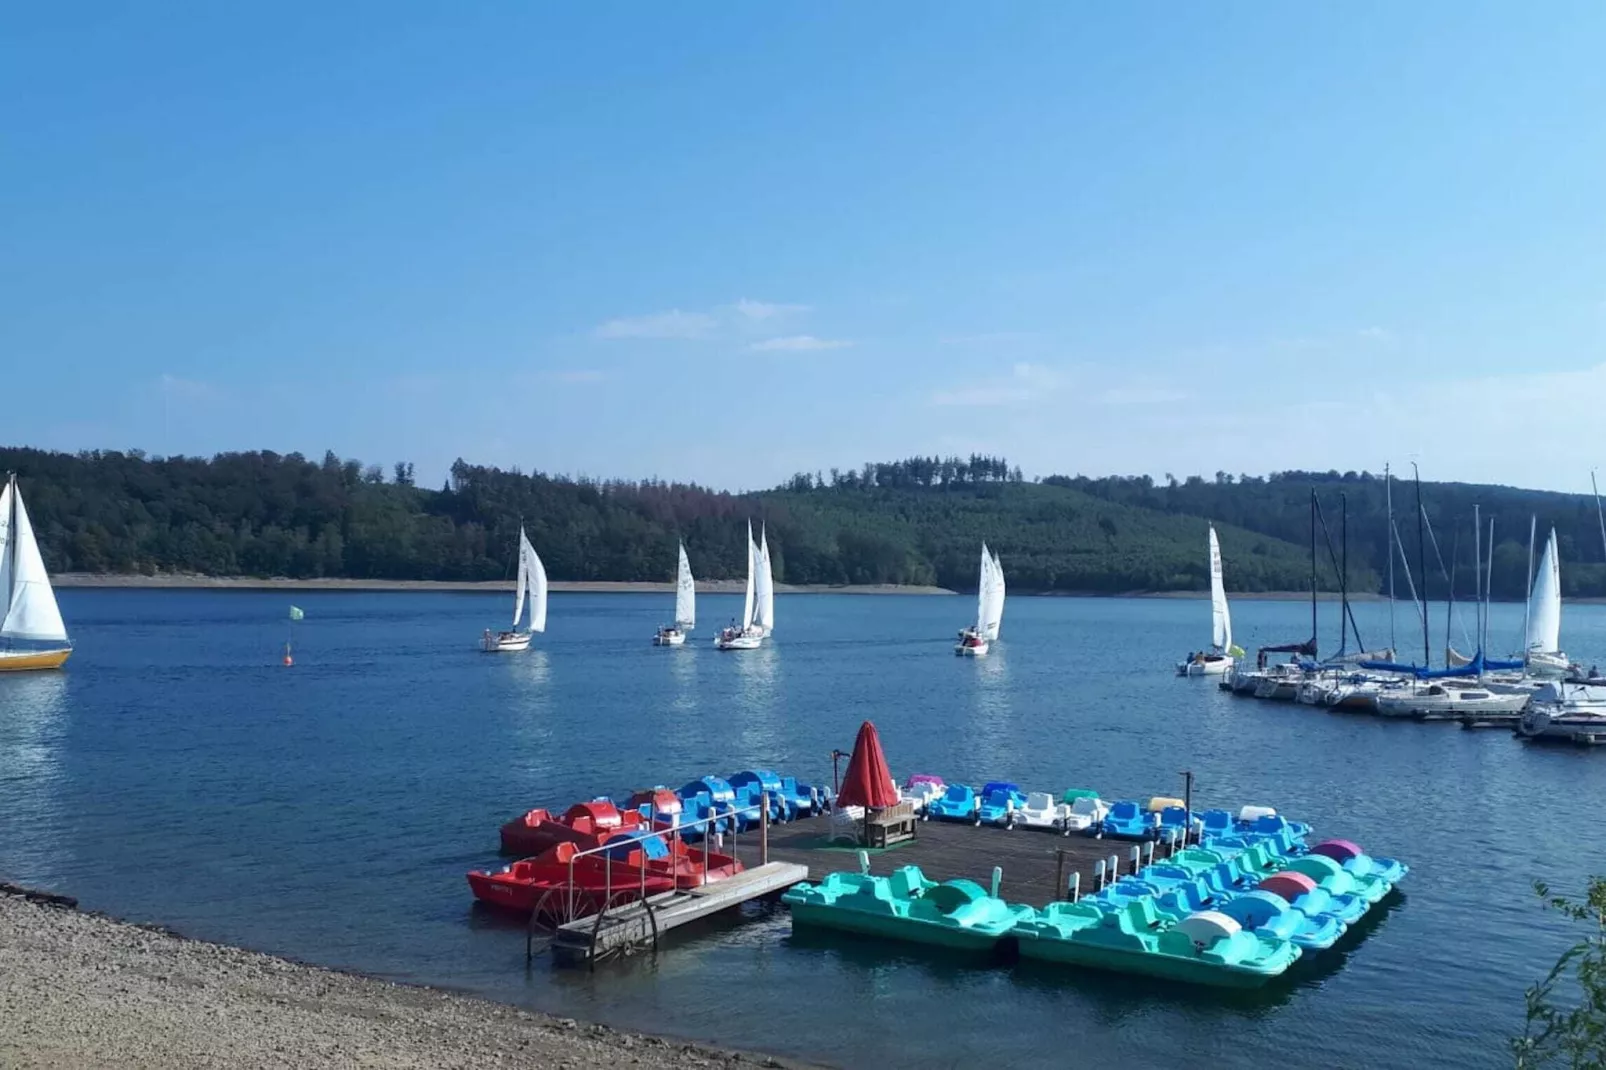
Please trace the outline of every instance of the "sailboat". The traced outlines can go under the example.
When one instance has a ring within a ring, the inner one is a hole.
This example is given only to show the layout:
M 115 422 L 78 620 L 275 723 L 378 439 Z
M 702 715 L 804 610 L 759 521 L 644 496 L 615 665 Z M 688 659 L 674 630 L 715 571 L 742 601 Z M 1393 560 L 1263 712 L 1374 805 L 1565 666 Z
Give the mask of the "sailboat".
M 60 668 L 73 651 L 14 474 L 9 476 L 0 497 L 0 598 L 0 643 L 0 672 Z
M 695 627 L 695 587 L 685 547 L 683 541 L 679 546 L 676 586 L 675 616 L 673 624 L 660 628 L 654 638 L 654 644 L 661 646 L 679 646 L 684 644 L 687 633 Z
M 750 521 L 747 530 L 747 570 L 743 614 L 740 623 L 721 630 L 715 637 L 716 650 L 744 650 L 759 649 L 767 632 L 766 627 L 773 624 L 772 620 L 761 624 L 758 613 L 763 600 L 757 597 L 756 571 L 762 569 L 770 599 L 773 600 L 773 585 L 768 575 L 769 565 L 767 557 L 761 558 L 760 550 L 752 541 Z
M 1557 537 L 1553 528 L 1546 543 L 1531 589 L 1524 655 L 1525 671 L 1532 676 L 1557 677 L 1565 676 L 1571 667 L 1567 657 L 1560 649 L 1561 599 Z
M 957 656 L 978 657 L 988 655 L 990 644 L 998 639 L 1006 590 L 1001 563 L 996 554 L 991 553 L 984 542 L 981 552 L 976 623 L 959 632 L 959 640 L 954 649 Z
M 767 528 L 761 525 L 761 534 L 755 571 L 755 599 L 753 627 L 766 638 L 771 635 L 774 629 L 774 585 L 771 561 L 767 541 Z
M 482 638 L 482 649 L 486 652 L 509 652 L 525 650 L 529 645 L 534 633 L 544 632 L 547 615 L 548 582 L 544 566 L 521 525 L 519 536 L 518 563 L 515 608 L 511 629 L 494 634 L 487 628 Z M 527 630 L 521 630 L 520 626 L 527 600 L 530 608 L 529 624 Z
M 1209 529 L 1208 544 L 1209 552 L 1212 611 L 1212 650 L 1194 654 L 1177 666 L 1177 674 L 1181 676 L 1219 675 L 1232 672 L 1235 663 L 1230 614 L 1224 588 L 1222 561 L 1217 535 L 1212 524 Z

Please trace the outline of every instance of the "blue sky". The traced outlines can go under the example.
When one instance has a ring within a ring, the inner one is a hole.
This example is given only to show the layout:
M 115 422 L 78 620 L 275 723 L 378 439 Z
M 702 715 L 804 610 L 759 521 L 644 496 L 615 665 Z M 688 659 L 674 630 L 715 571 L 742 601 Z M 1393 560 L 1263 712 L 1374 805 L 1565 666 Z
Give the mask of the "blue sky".
M 768 486 L 792 473 L 926 452 L 1002 452 L 1031 474 L 1405 467 L 1418 460 L 1425 476 L 1580 489 L 1606 454 L 1597 428 L 1606 394 L 1606 6 L 1482 4 L 427 4 L 65 4 L 13 10 L 0 45 L 0 358 L 10 396 L 0 441 L 64 449 L 106 447 L 193 454 L 254 447 L 416 462 L 422 479 L 438 480 L 453 458 L 561 472 Z

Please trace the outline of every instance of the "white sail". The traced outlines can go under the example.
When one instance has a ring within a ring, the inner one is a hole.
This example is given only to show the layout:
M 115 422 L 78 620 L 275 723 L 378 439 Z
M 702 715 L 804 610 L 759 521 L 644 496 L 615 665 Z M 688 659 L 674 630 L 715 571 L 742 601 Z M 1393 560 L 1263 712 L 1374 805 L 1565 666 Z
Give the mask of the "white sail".
M 529 584 L 529 563 L 533 550 L 521 525 L 518 547 L 518 569 L 516 585 L 516 598 L 512 624 L 512 629 L 517 630 L 522 619 L 526 602 L 526 595 Z
M 530 631 L 537 633 L 544 632 L 547 618 L 548 592 L 548 582 L 543 563 L 534 549 L 530 547 L 528 552 L 529 558 L 529 596 L 531 600 L 531 610 Z
M 1553 653 L 1560 651 L 1561 597 L 1556 533 L 1553 528 L 1544 549 L 1531 593 L 1526 648 L 1529 652 Z
M 1004 574 L 999 557 L 995 551 L 992 555 L 993 595 L 989 605 L 987 639 L 992 640 L 998 639 L 1006 590 Z
M 772 570 L 767 541 L 767 531 L 761 527 L 761 535 L 755 572 L 755 597 L 754 624 L 766 637 L 774 630 L 774 595 Z
M 677 628 L 688 631 L 695 627 L 695 586 L 684 544 L 680 543 L 676 584 L 675 624 Z
M 68 637 L 19 489 L 14 482 L 9 485 L 9 531 L 0 543 L 6 549 L 9 596 L 6 612 L 0 627 L 0 638 L 66 642 Z
M 755 583 L 755 566 L 757 555 L 757 550 L 751 537 L 751 525 L 749 520 L 747 532 L 747 571 L 743 614 L 741 622 L 741 630 L 746 630 L 752 626 L 754 619 Z
M 1002 569 L 997 557 L 983 543 L 979 577 L 977 618 L 975 630 L 978 635 L 990 641 L 997 639 L 1000 625 L 1005 591 Z
M 0 620 L 4 619 L 5 611 L 9 608 L 12 585 L 12 555 L 10 551 L 11 537 L 13 493 L 10 479 L 0 491 Z
M 1218 650 L 1225 653 L 1232 645 L 1232 637 L 1230 615 L 1224 587 L 1222 560 L 1217 535 L 1212 525 L 1209 530 L 1209 543 L 1212 611 L 1212 644 Z

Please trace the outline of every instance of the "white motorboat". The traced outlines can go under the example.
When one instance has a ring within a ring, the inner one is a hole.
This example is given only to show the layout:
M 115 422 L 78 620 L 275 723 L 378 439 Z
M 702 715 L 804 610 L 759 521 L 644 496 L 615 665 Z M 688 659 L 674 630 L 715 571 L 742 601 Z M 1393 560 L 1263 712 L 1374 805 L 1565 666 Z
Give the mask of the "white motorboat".
M 1070 834 L 1064 820 L 1069 817 L 1071 807 L 1058 801 L 1047 792 L 1029 792 L 1024 803 L 1012 811 L 1012 822 L 1016 827 L 1048 830 Z
M 0 671 L 21 671 L 60 668 L 73 651 L 15 476 L 11 475 L 0 492 L 0 644 Z
M 1379 694 L 1376 703 L 1377 714 L 1387 717 L 1413 717 L 1423 720 L 1457 720 L 1466 715 L 1479 715 L 1495 713 L 1518 713 L 1531 701 L 1529 694 L 1501 694 L 1476 684 L 1464 687 L 1435 682 L 1430 684 Z
M 1277 701 L 1295 701 L 1305 678 L 1303 670 L 1296 664 L 1272 664 L 1261 672 L 1253 693 L 1256 698 Z
M 1212 650 L 1194 653 L 1177 665 L 1177 675 L 1182 676 L 1203 676 L 1228 674 L 1234 670 L 1236 650 L 1233 646 L 1230 613 L 1225 593 L 1221 555 L 1216 530 L 1211 525 L 1208 535 L 1212 612 Z
M 1517 734 L 1526 740 L 1569 742 L 1587 745 L 1606 745 L 1606 688 L 1589 688 L 1585 686 L 1578 689 L 1598 693 L 1590 696 L 1575 695 L 1570 701 L 1560 702 L 1540 701 L 1538 694 L 1517 725 Z
M 654 638 L 654 644 L 661 646 L 683 646 L 688 633 L 695 627 L 695 585 L 683 541 L 679 546 L 676 586 L 675 618 L 673 624 L 659 628 Z
M 989 653 L 991 643 L 998 639 L 1006 590 L 1001 564 L 997 556 L 991 553 L 984 542 L 981 552 L 976 622 L 960 632 L 954 651 L 957 656 L 981 657 Z
M 484 652 L 514 652 L 528 649 L 534 633 L 544 632 L 547 615 L 548 581 L 544 566 L 520 525 L 518 557 L 519 563 L 514 616 L 511 628 L 494 634 L 487 628 L 482 637 L 481 647 Z M 528 628 L 520 630 L 527 602 L 530 609 Z
M 1063 819 L 1066 831 L 1087 831 L 1095 829 L 1100 826 L 1109 813 L 1109 805 L 1097 797 L 1084 795 L 1077 798 L 1070 804 L 1069 810 Z
M 766 551 L 762 557 L 751 536 L 751 525 L 749 521 L 747 533 L 747 572 L 742 620 L 718 632 L 714 641 L 716 649 L 730 651 L 759 649 L 773 626 L 773 585 L 769 578 L 770 565 Z M 758 598 L 759 582 L 756 577 L 760 569 L 765 577 L 764 586 L 768 593 L 767 600 Z M 768 614 L 767 618 L 759 616 L 761 609 Z

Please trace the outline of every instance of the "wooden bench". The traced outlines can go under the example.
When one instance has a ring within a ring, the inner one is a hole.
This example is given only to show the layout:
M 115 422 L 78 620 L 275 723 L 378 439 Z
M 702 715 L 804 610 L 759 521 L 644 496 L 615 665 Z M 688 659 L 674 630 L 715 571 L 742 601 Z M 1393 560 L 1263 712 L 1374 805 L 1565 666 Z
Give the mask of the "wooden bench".
M 872 812 L 866 817 L 865 828 L 866 846 L 873 848 L 884 848 L 916 837 L 917 821 L 912 801 L 905 800 L 893 806 Z

